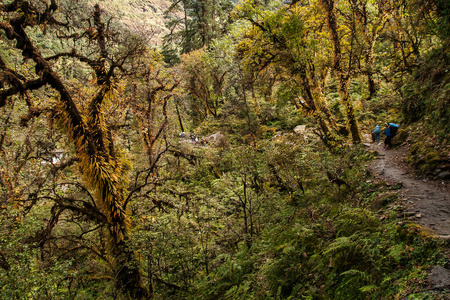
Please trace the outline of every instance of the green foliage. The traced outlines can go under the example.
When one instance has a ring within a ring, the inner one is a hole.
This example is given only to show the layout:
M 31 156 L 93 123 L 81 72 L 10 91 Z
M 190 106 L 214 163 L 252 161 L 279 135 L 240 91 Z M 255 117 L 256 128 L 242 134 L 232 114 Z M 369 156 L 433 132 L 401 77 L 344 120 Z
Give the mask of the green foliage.
M 403 111 L 405 120 L 412 123 L 420 120 L 426 117 L 425 127 L 431 131 L 435 131 L 441 129 L 448 134 L 450 128 L 449 127 L 450 114 L 448 108 L 448 99 L 450 91 L 450 72 L 448 66 L 448 62 L 450 58 L 448 49 L 446 48 L 438 48 L 430 52 L 426 57 L 420 68 L 417 69 L 409 81 L 403 87 L 403 92 L 405 96 L 403 104 Z
M 47 252 L 48 248 L 38 248 L 28 245 L 27 240 L 32 239 L 41 221 L 42 217 L 46 215 L 46 208 L 38 208 L 29 213 L 29 217 L 21 221 L 21 210 L 9 208 L 7 215 L 3 214 L 0 219 L 0 226 L 4 232 L 9 231 L 9 235 L 3 235 L 0 241 L 0 250 L 12 268 L 7 271 L 0 268 L 0 291 L 3 299 L 24 299 L 28 298 L 41 299 L 94 299 L 100 296 L 102 290 L 105 288 L 105 297 L 111 293 L 106 291 L 111 287 L 107 284 L 96 282 L 88 272 L 89 266 L 83 266 L 83 260 L 82 256 L 75 257 L 68 255 L 54 256 Z
M 209 275 L 199 293 L 215 299 L 243 298 L 256 299 L 320 298 L 346 299 L 350 298 L 379 299 L 389 295 L 407 293 L 420 285 L 421 280 L 413 281 L 407 279 L 410 272 L 417 272 L 416 279 L 424 275 L 420 266 L 442 263 L 442 257 L 439 253 L 439 243 L 434 240 L 422 237 L 412 228 L 395 225 L 395 218 L 390 221 L 380 221 L 379 216 L 368 209 L 356 209 L 350 205 L 318 201 L 314 202 L 307 201 L 293 211 L 288 201 L 270 216 L 266 216 L 265 225 L 260 237 L 254 241 L 250 249 L 240 249 L 234 256 L 218 256 L 219 267 Z M 347 156 L 358 166 L 363 156 L 357 149 Z M 277 147 L 265 150 L 273 153 L 270 161 L 289 159 L 289 155 L 277 158 Z M 349 172 L 347 176 L 356 176 L 361 183 L 359 172 Z M 412 286 L 393 284 L 403 280 Z M 311 156 L 307 154 L 309 166 L 311 169 Z M 315 188 L 315 184 L 309 183 L 308 188 Z M 364 187 L 371 192 L 371 185 Z M 372 205 L 369 200 L 366 205 Z M 241 152 L 240 156 L 247 157 Z
M 174 46 L 182 54 L 188 53 L 206 46 L 207 47 L 211 45 L 214 39 L 227 33 L 228 19 L 228 14 L 231 10 L 233 6 L 231 1 L 227 0 L 217 1 L 213 2 L 208 0 L 196 1 L 185 0 L 180 2 L 172 1 L 173 3 L 165 13 L 167 19 L 166 26 L 170 29 L 171 33 L 165 36 L 165 44 L 166 52 L 173 56 Z M 166 59 L 170 58 L 168 55 Z
M 239 3 L 230 16 L 231 4 L 226 1 L 177 2 L 171 9 L 181 9 L 168 24 L 174 31 L 161 53 L 137 42 L 136 36 L 121 33 L 107 39 L 108 58 L 98 59 L 102 53 L 81 13 L 91 8 L 78 1 L 62 1 L 73 26 L 69 30 L 45 28 L 26 29 L 45 55 L 65 54 L 50 64 L 61 77 L 86 125 L 86 136 L 93 136 L 90 150 L 81 136 L 70 143 L 61 137 L 81 128 L 68 124 L 68 114 L 55 115 L 66 107 L 58 104 L 62 98 L 50 88 L 25 90 L 0 105 L 0 228 L 4 233 L 0 240 L 0 259 L 4 256 L 11 269 L 0 268 L 0 294 L 7 299 L 127 299 L 115 284 L 119 270 L 112 267 L 119 259 L 136 257 L 123 266 L 139 275 L 139 285 L 148 287 L 155 299 L 380 299 L 421 297 L 429 266 L 446 264 L 445 246 L 414 224 L 399 222 L 396 209 L 397 188 L 374 182 L 365 168 L 374 155 L 359 145 L 345 145 L 345 107 L 340 103 L 339 78 L 333 70 L 332 47 L 321 8 L 315 1 L 295 1 L 288 5 L 275 1 Z M 409 162 L 425 174 L 442 164 L 448 138 L 448 49 L 426 36 L 421 15 L 398 7 L 382 7 L 373 1 L 337 2 L 337 15 L 345 65 L 349 68 L 348 92 L 358 120 L 368 132 L 378 122 L 402 119 L 416 127 Z M 25 58 L 1 32 L 0 41 L 0 94 L 15 86 L 9 78 L 17 72 L 21 88 L 27 84 L 22 78 L 39 81 L 35 62 Z M 110 74 L 122 75 L 101 86 L 93 79 L 97 73 L 86 62 L 103 64 L 106 69 L 124 61 L 128 62 Z M 202 146 L 178 136 L 180 125 L 203 137 L 221 132 L 222 139 Z M 438 0 L 432 2 L 439 9 L 430 21 L 442 20 L 442 26 L 433 26 L 440 37 L 446 37 L 447 7 Z M 325 148 L 324 132 L 327 128 L 343 136 Z M 96 117 L 91 105 L 95 94 L 104 97 Z M 50 163 L 57 148 L 67 153 L 67 160 Z M 376 93 L 368 90 L 367 75 L 375 80 Z M 111 232 L 120 243 L 111 252 Z M 409 127 L 403 126 L 403 140 L 409 141 Z M 162 61 L 177 65 L 180 53 L 184 53 L 175 69 L 168 68 Z M 306 125 L 305 132 L 293 133 L 296 125 Z M 108 30 L 116 29 L 121 25 L 111 20 Z M 62 33 L 76 39 L 68 43 Z M 230 17 L 239 19 L 229 28 Z M 78 61 L 76 54 L 91 58 Z M 430 137 L 423 140 L 422 130 Z
M 422 141 L 418 138 L 415 139 L 413 144 L 411 145 L 409 153 L 405 161 L 413 167 L 418 175 L 437 175 L 433 172 L 440 166 L 445 164 L 446 160 L 445 153 L 441 152 L 444 150 L 434 146 L 436 142 L 427 138 L 422 136 L 423 133 L 417 133 L 418 137 L 422 137 Z

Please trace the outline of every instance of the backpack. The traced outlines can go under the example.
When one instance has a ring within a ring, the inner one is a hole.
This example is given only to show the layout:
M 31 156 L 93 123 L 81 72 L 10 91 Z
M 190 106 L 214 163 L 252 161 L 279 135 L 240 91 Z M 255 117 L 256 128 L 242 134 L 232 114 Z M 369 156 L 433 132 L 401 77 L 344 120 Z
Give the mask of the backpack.
M 395 136 L 399 128 L 399 125 L 398 125 L 394 123 L 389 123 L 390 129 L 392 136 L 393 137 Z

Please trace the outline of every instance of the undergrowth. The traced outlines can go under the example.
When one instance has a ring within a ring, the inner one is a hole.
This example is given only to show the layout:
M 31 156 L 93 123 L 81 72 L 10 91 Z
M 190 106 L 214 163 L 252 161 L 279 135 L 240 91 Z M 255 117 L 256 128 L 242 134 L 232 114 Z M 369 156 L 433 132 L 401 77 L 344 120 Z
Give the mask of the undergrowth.
M 319 195 L 333 195 L 326 198 L 312 197 L 307 201 L 293 203 L 288 201 L 280 211 L 274 211 L 271 218 L 276 221 L 267 223 L 262 233 L 249 248 L 242 244 L 236 252 L 224 253 L 214 258 L 217 268 L 199 282 L 197 291 L 186 298 L 191 299 L 386 299 L 406 297 L 411 294 L 421 292 L 424 288 L 427 273 L 432 265 L 444 265 L 446 260 L 443 251 L 445 244 L 424 233 L 420 227 L 400 221 L 395 210 L 396 192 L 386 192 L 387 187 L 380 183 L 372 181 L 369 174 L 365 174 L 361 166 L 371 158 L 370 152 L 364 155 L 360 148 L 355 148 L 326 167 L 336 172 L 336 168 L 343 168 L 342 177 L 349 183 L 349 187 L 342 187 L 339 191 L 332 185 L 326 186 L 327 192 Z M 328 161 L 334 160 L 328 156 Z

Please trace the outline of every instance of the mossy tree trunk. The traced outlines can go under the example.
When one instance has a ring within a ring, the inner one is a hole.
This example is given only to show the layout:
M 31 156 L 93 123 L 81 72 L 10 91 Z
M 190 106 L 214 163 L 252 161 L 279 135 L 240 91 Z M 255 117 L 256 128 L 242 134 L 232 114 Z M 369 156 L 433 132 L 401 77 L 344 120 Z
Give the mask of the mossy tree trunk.
M 325 11 L 327 23 L 334 49 L 334 55 L 333 68 L 338 75 L 339 89 L 341 96 L 341 101 L 345 109 L 347 120 L 347 125 L 352 137 L 352 141 L 355 143 L 360 143 L 361 139 L 355 114 L 349 91 L 350 72 L 345 72 L 342 60 L 342 52 L 340 38 L 338 32 L 338 27 L 336 14 L 335 1 L 331 0 L 321 0 L 321 3 Z M 351 63 L 349 63 L 349 68 L 351 68 Z M 350 57 L 353 54 L 349 53 Z
M 106 98 L 114 89 L 115 70 L 124 68 L 125 59 L 113 62 L 108 53 L 105 24 L 101 21 L 101 11 L 99 6 L 95 5 L 92 26 L 84 33 L 99 49 L 97 58 L 92 59 L 78 54 L 75 50 L 46 58 L 35 45 L 25 29 L 37 27 L 68 26 L 55 19 L 54 12 L 59 8 L 54 0 L 42 12 L 29 1 L 14 1 L 10 4 L 0 5 L 0 11 L 9 17 L 6 22 L 0 23 L 0 27 L 8 38 L 16 42 L 15 47 L 20 50 L 24 60 L 32 60 L 35 65 L 35 78 L 29 79 L 8 67 L 2 58 L 0 58 L 0 69 L 3 87 L 0 91 L 0 107 L 6 106 L 6 100 L 17 94 L 25 94 L 41 88 L 50 87 L 59 94 L 59 105 L 56 109 L 61 126 L 75 146 L 80 171 L 86 185 L 94 192 L 96 209 L 98 209 L 98 221 L 106 226 L 109 232 L 108 245 L 117 289 L 135 299 L 147 298 L 149 295 L 143 284 L 138 261 L 129 243 L 129 231 L 130 225 L 126 210 L 125 198 L 128 182 L 127 175 L 130 167 L 124 158 L 115 150 L 109 127 L 104 120 L 103 103 Z M 97 90 L 93 93 L 89 104 L 83 113 L 77 105 L 72 91 L 58 75 L 50 61 L 61 57 L 73 57 L 88 64 L 95 73 Z M 132 56 L 139 52 L 137 48 L 124 55 Z M 35 109 L 30 101 L 28 110 Z

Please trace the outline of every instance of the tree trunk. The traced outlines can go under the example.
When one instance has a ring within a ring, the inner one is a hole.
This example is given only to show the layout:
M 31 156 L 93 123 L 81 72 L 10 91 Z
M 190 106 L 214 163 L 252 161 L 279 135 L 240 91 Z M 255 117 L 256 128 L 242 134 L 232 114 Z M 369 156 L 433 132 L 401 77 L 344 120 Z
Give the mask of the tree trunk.
M 173 99 L 175 100 L 175 106 L 176 110 L 179 123 L 181 132 L 185 132 L 185 131 L 182 120 L 178 105 L 178 101 L 177 99 Z
M 124 199 L 126 191 L 128 170 L 120 158 L 116 157 L 111 142 L 105 136 L 105 125 L 101 116 L 100 108 L 103 98 L 108 90 L 108 86 L 102 85 L 99 92 L 92 99 L 87 116 L 83 116 L 76 104 L 70 91 L 49 63 L 35 46 L 27 34 L 24 28 L 44 23 L 51 13 L 41 15 L 29 2 L 16 1 L 7 6 L 3 7 L 4 13 L 23 9 L 22 15 L 16 18 L 6 19 L 10 24 L 1 27 L 10 40 L 16 40 L 16 48 L 22 51 L 23 59 L 31 59 L 36 63 L 35 72 L 40 80 L 38 85 L 27 87 L 31 90 L 46 86 L 53 88 L 60 95 L 59 116 L 63 129 L 74 143 L 83 179 L 87 186 L 95 192 L 95 201 L 98 208 L 106 217 L 109 234 L 108 238 L 110 257 L 112 257 L 117 289 L 135 299 L 143 299 L 148 297 L 147 289 L 143 288 L 141 275 L 139 269 L 139 264 L 129 243 L 129 222 L 124 205 Z M 97 82 L 101 80 L 105 85 L 109 80 L 101 70 L 96 70 Z M 94 14 L 97 18 L 101 10 L 96 5 Z M 97 40 L 101 42 L 102 37 L 96 36 Z M 102 50 L 100 59 L 105 55 Z M 30 83 L 25 78 L 24 83 Z M 21 87 L 27 89 L 26 84 Z
M 329 126 L 326 121 L 324 116 L 322 114 L 322 110 L 319 110 L 316 104 L 312 90 L 312 86 L 306 72 L 306 66 L 302 66 L 303 72 L 302 71 L 298 73 L 303 91 L 303 97 L 307 104 L 307 112 L 313 116 L 320 128 L 322 132 L 321 138 L 324 143 L 328 148 L 332 149 L 337 145 L 336 141 L 336 137 L 334 133 L 330 130 Z M 329 117 L 334 120 L 334 119 L 330 113 Z M 322 103 L 323 107 L 327 104 Z
M 0 252 L 0 267 L 7 271 L 11 270 L 10 269 L 10 266 L 7 260 L 4 255 Z
M 341 96 L 341 101 L 345 108 L 347 120 L 347 124 L 348 128 L 351 133 L 353 142 L 356 143 L 360 143 L 361 139 L 359 133 L 357 122 L 350 96 L 348 88 L 349 82 L 350 77 L 344 72 L 342 65 L 342 53 L 340 41 L 337 29 L 337 22 L 334 4 L 334 0 L 320 0 L 322 5 L 325 9 L 328 28 L 329 29 L 334 49 L 334 57 L 333 68 L 337 73 L 339 77 L 339 89 Z
M 376 94 L 377 91 L 374 79 L 373 78 L 373 48 L 372 46 L 370 50 L 369 48 L 369 52 L 366 57 L 366 71 L 367 79 L 369 94 L 368 100 L 372 99 Z

